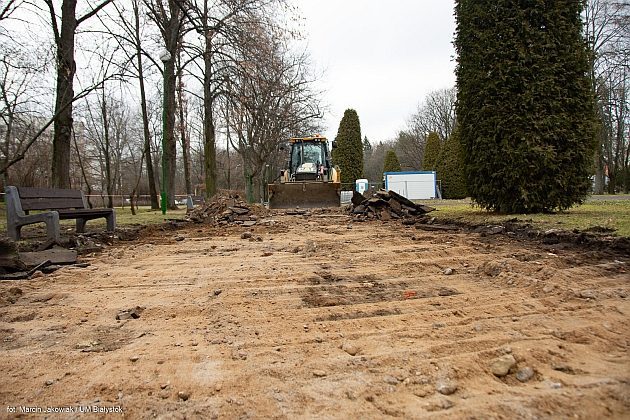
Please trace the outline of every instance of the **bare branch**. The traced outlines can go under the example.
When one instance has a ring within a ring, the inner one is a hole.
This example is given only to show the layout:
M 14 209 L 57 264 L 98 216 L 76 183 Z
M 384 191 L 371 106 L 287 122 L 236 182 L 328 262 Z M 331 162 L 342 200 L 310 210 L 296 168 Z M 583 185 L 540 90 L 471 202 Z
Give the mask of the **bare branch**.
M 82 23 L 98 13 L 100 10 L 113 1 L 114 0 L 104 0 L 104 1 L 80 18 L 77 19 L 76 26 L 78 26 Z M 49 1 L 51 0 L 47 0 L 45 1 Z

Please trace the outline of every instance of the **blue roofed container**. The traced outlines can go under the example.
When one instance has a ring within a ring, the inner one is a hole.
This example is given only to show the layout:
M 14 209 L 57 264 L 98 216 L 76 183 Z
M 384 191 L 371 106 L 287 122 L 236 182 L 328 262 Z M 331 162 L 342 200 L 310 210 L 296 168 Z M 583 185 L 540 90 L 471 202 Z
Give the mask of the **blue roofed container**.
M 385 189 L 393 191 L 411 200 L 420 199 L 434 199 L 437 195 L 436 171 L 404 171 L 402 172 L 384 172 Z

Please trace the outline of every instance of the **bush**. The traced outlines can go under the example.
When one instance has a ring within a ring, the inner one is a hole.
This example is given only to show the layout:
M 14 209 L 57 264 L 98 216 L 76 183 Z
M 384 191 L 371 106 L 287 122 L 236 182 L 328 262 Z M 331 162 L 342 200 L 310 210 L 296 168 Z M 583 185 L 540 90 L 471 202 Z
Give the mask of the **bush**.
M 591 187 L 589 176 L 594 148 L 594 104 L 588 77 L 587 49 L 581 31 L 582 1 L 563 2 L 546 0 L 533 2 L 456 0 L 457 26 L 455 44 L 458 55 L 456 74 L 458 91 L 456 112 L 464 154 L 468 189 L 473 199 L 484 208 L 506 213 L 529 213 L 565 209 L 583 201 Z
M 401 165 L 397 156 L 394 150 L 389 150 L 385 156 L 384 163 L 383 172 L 399 172 L 401 169 Z
M 428 171 L 432 171 L 436 170 L 437 165 L 439 157 L 441 152 L 442 144 L 438 134 L 432 131 L 427 137 L 422 165 L 422 169 Z
M 362 178 L 363 166 L 363 143 L 361 137 L 361 132 L 359 118 L 355 110 L 351 109 L 347 109 L 340 123 L 336 139 L 336 147 L 333 151 L 333 158 L 334 164 L 339 166 L 341 171 L 341 182 L 354 184 L 356 180 Z
M 459 136 L 456 129 L 445 142 L 442 148 L 441 154 L 437 166 L 437 176 L 441 183 L 443 199 L 460 199 L 468 196 L 464 166 L 464 158 Z

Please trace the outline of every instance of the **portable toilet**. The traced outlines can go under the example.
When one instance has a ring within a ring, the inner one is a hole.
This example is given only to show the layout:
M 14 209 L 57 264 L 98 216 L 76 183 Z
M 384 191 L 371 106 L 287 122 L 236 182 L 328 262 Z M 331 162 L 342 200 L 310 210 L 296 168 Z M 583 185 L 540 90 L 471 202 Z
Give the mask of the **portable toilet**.
M 367 191 L 369 187 L 369 183 L 367 179 L 357 179 L 356 181 L 356 185 L 355 187 L 356 191 L 362 194 L 366 191 Z

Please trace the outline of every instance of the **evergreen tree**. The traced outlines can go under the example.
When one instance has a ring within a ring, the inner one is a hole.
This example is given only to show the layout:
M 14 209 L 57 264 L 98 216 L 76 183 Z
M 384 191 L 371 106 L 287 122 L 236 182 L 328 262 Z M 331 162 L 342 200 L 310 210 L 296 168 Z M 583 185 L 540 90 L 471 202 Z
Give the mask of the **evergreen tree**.
M 422 169 L 428 171 L 432 171 L 436 170 L 437 165 L 441 150 L 442 146 L 441 141 L 439 135 L 435 132 L 431 132 L 427 137 L 423 159 L 422 164 Z
M 443 146 L 437 167 L 437 176 L 441 183 L 443 199 L 459 199 L 467 197 L 466 179 L 464 169 L 464 159 L 463 152 L 457 129 L 446 140 Z
M 368 136 L 365 136 L 363 142 L 363 149 L 364 157 L 369 157 L 373 149 L 371 144 L 367 137 Z
M 594 110 L 592 94 L 587 76 L 588 64 L 586 47 L 582 34 L 581 14 L 583 1 L 540 0 L 533 2 L 456 0 L 457 26 L 455 44 L 458 55 L 456 74 L 458 91 L 456 111 L 464 154 L 468 189 L 473 199 L 483 208 L 508 213 L 526 213 L 564 209 L 583 201 L 590 188 L 589 176 L 594 148 Z
M 383 172 L 398 172 L 402 169 L 398 158 L 394 150 L 389 150 L 386 155 L 384 161 L 384 165 Z
M 336 147 L 333 151 L 333 156 L 334 164 L 339 166 L 341 171 L 341 182 L 354 184 L 356 180 L 362 178 L 363 168 L 363 143 L 361 139 L 361 132 L 359 118 L 355 110 L 351 109 L 347 109 L 340 123 L 336 139 Z

